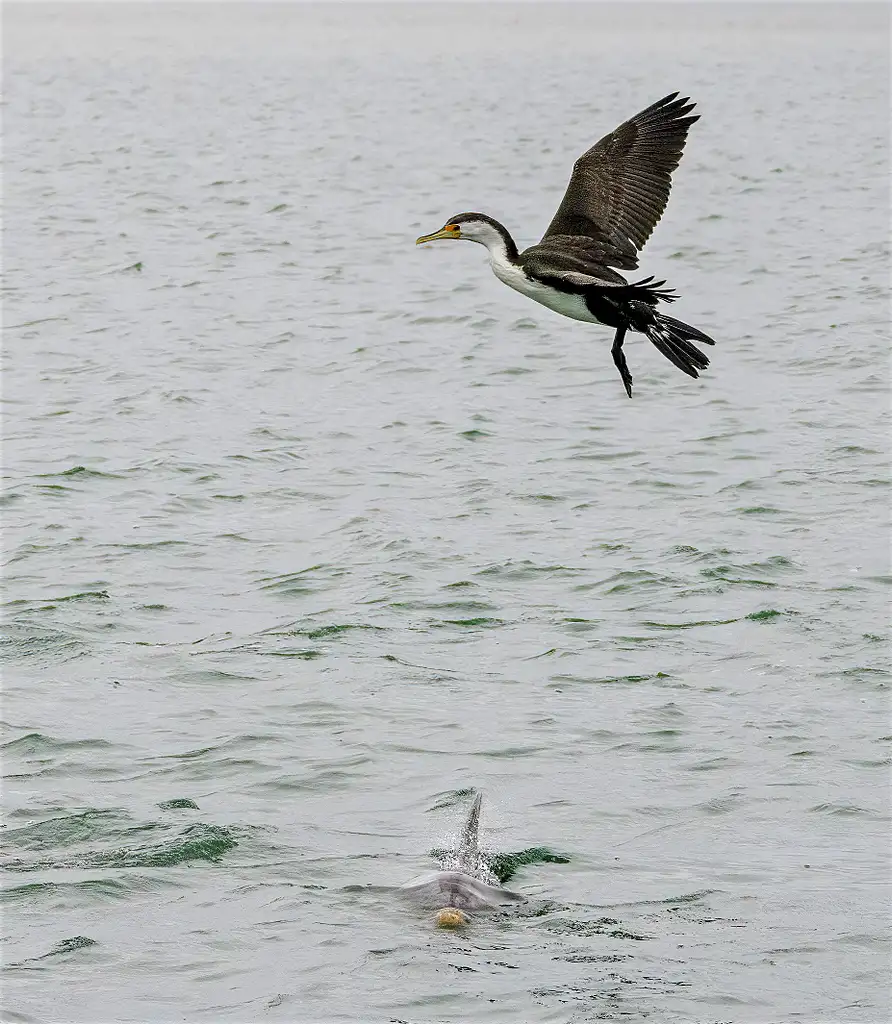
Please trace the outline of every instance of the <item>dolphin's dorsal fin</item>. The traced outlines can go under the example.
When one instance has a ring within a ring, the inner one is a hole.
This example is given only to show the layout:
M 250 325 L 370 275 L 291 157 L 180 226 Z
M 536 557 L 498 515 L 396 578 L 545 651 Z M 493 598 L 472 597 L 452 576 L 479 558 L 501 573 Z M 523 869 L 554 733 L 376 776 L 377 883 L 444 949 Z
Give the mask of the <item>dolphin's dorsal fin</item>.
M 479 823 L 482 800 L 482 793 L 478 792 L 472 805 L 468 818 L 461 835 L 458 852 L 461 868 L 471 874 L 476 871 L 479 861 Z

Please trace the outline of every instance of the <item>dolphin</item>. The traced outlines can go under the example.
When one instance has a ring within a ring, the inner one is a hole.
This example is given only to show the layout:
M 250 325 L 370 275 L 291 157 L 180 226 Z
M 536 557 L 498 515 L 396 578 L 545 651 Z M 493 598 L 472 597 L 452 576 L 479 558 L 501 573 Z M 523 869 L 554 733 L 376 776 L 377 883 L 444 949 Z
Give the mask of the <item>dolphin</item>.
M 400 890 L 427 908 L 437 911 L 435 922 L 438 928 L 458 928 L 470 923 L 469 911 L 496 910 L 503 906 L 525 902 L 525 897 L 490 882 L 492 876 L 479 849 L 479 823 L 483 794 L 477 793 L 454 854 L 454 868 L 430 873 L 403 885 Z

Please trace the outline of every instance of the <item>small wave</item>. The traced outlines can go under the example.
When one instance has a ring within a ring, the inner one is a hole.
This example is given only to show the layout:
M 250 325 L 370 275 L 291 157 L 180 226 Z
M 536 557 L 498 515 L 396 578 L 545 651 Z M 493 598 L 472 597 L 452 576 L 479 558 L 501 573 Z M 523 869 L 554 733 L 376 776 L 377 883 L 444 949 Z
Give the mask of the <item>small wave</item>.
M 121 474 L 105 472 L 93 469 L 80 465 L 76 465 L 66 470 L 53 473 L 37 474 L 35 479 L 52 479 L 60 477 L 76 477 L 80 479 L 125 479 Z
M 844 817 L 862 817 L 880 820 L 888 820 L 888 815 L 852 803 L 837 801 L 839 802 L 824 802 L 809 808 L 810 813 Z
M 645 620 L 641 624 L 654 629 L 669 630 L 685 630 L 699 627 L 729 625 L 740 620 L 733 618 L 732 619 L 716 620 L 695 620 L 686 622 L 668 623 Z
M 770 621 L 785 614 L 784 612 L 776 609 L 764 609 L 750 613 L 745 616 L 746 619 L 752 621 Z
M 38 659 L 57 664 L 83 657 L 89 653 L 90 645 L 79 636 L 59 629 L 38 627 L 25 623 L 10 623 L 6 625 L 4 634 L 0 636 L 0 656 L 5 660 L 25 660 Z
M 637 674 L 606 676 L 587 677 L 572 675 L 556 675 L 551 677 L 552 682 L 560 684 L 566 683 L 588 685 L 635 684 L 644 682 L 659 681 L 670 679 L 671 675 L 667 673 L 658 672 L 650 674 Z
M 92 905 L 98 900 L 112 900 L 125 899 L 135 891 L 146 888 L 146 886 L 137 886 L 131 876 L 126 882 L 109 878 L 95 879 L 87 879 L 69 882 L 37 882 L 5 888 L 0 893 L 0 901 L 6 904 L 24 903 L 30 908 L 43 897 L 57 898 L 61 896 L 67 898 L 71 895 L 84 895 Z
M 89 809 L 81 813 L 55 818 L 10 830 L 4 836 L 7 846 L 38 857 L 21 857 L 9 860 L 3 866 L 8 870 L 20 872 L 60 868 L 89 869 L 107 867 L 120 868 L 165 867 L 196 860 L 215 861 L 238 844 L 231 830 L 211 824 L 197 823 L 178 829 L 167 823 L 151 821 L 134 825 L 124 812 L 114 809 Z
M 544 863 L 557 864 L 565 864 L 570 863 L 570 858 L 557 853 L 546 847 L 534 847 L 520 851 L 509 853 L 489 855 L 488 860 L 489 869 L 500 883 L 504 884 L 510 880 L 521 866 Z
M 530 580 L 542 577 L 568 577 L 580 574 L 583 570 L 577 568 L 556 564 L 550 564 L 540 565 L 528 560 L 520 561 L 511 560 L 501 563 L 493 564 L 478 571 L 475 575 L 511 580 Z
M 34 732 L 23 735 L 0 745 L 0 749 L 7 754 L 16 754 L 27 757 L 37 757 L 48 756 L 60 751 L 82 750 L 100 750 L 112 748 L 116 745 L 103 739 L 62 740 L 39 733 Z

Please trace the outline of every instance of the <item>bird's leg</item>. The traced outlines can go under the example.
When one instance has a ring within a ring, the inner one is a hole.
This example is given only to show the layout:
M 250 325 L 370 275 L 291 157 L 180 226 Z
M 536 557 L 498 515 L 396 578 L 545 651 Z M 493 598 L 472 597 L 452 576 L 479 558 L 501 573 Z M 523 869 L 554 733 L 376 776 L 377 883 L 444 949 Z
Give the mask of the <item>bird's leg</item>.
M 632 377 L 629 371 L 624 353 L 622 348 L 624 339 L 627 329 L 626 325 L 620 325 L 617 329 L 612 348 L 612 355 L 616 366 L 619 372 L 629 398 L 632 398 Z

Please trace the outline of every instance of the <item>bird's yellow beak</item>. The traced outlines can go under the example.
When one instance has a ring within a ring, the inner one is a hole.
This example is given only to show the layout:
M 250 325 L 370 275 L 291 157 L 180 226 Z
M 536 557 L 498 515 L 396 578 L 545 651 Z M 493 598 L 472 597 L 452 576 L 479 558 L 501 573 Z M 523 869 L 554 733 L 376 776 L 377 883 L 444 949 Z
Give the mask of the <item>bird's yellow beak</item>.
M 439 910 L 436 916 L 436 928 L 453 929 L 460 928 L 468 924 L 470 919 L 464 912 L 456 908 L 450 907 Z
M 441 239 L 457 239 L 461 238 L 461 233 L 459 225 L 455 224 L 446 224 L 443 228 L 431 234 L 420 236 L 416 241 L 416 245 Z

